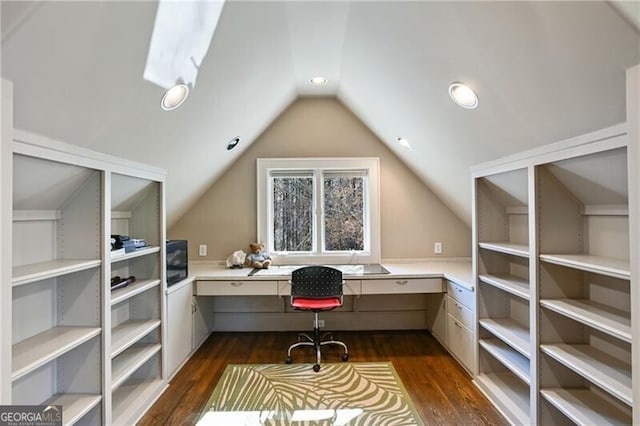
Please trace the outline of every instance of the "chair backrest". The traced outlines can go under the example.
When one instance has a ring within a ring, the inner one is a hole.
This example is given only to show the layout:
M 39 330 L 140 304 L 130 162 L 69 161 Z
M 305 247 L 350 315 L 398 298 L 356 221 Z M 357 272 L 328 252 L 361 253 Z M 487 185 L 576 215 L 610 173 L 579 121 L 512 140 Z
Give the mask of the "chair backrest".
M 291 296 L 295 297 L 316 298 L 325 298 L 342 296 L 343 292 L 342 285 L 343 287 L 342 271 L 329 266 L 310 266 L 302 267 L 293 271 L 291 279 Z

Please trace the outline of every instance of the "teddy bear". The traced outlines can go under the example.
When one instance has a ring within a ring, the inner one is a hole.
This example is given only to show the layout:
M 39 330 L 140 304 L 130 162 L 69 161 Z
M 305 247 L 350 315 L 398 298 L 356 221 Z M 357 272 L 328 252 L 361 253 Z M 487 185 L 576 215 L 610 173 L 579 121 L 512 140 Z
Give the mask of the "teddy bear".
M 246 257 L 245 264 L 246 266 L 255 268 L 260 269 L 264 269 L 268 268 L 271 263 L 271 259 L 268 253 L 264 252 L 264 245 L 257 243 L 250 243 L 249 248 L 249 252 Z

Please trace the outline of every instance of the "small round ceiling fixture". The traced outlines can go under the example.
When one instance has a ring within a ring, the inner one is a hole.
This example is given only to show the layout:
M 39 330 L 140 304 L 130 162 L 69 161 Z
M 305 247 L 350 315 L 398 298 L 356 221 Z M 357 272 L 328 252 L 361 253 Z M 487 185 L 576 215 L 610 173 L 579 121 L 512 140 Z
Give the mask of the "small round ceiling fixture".
M 326 84 L 327 84 L 328 80 L 325 78 L 321 76 L 316 76 L 312 78 L 309 81 L 311 85 L 318 86 L 322 86 Z
M 475 109 L 478 105 L 478 96 L 471 88 L 464 84 L 460 82 L 453 82 L 449 87 L 449 93 L 454 102 L 460 106 L 467 109 Z
M 226 149 L 229 151 L 235 148 L 239 143 L 241 139 L 239 138 L 241 137 L 235 137 L 228 142 L 227 147 Z
M 409 141 L 406 138 L 398 137 L 397 136 L 396 141 L 397 143 L 405 149 L 411 151 L 412 149 L 412 148 Z
M 189 88 L 186 84 L 178 83 L 167 90 L 164 94 L 161 101 L 161 106 L 163 110 L 168 111 L 174 110 L 181 106 L 186 99 L 189 93 Z

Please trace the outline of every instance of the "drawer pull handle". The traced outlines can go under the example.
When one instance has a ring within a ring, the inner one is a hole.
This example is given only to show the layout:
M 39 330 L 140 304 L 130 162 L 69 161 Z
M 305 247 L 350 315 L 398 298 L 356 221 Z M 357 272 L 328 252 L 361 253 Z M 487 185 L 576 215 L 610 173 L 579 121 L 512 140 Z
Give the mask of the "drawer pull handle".
M 236 287 L 242 286 L 243 284 L 243 282 L 230 282 L 231 286 Z
M 462 328 L 461 324 L 457 321 L 454 321 L 455 325 L 459 328 Z
M 456 303 L 456 305 L 457 309 L 462 310 L 462 306 Z
M 408 284 L 408 281 L 406 280 L 400 280 L 396 281 L 396 284 L 400 285 L 404 285 Z

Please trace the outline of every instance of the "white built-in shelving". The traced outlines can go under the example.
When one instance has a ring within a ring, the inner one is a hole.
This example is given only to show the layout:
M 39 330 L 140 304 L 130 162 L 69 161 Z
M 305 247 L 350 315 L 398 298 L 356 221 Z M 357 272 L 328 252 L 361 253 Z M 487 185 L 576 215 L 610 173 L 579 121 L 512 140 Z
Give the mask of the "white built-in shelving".
M 633 378 L 631 345 L 637 333 L 632 322 L 632 273 L 634 260 L 630 254 L 628 167 L 639 167 L 628 160 L 626 126 L 619 125 L 474 168 L 474 268 L 478 290 L 478 375 L 475 381 L 512 423 L 555 424 L 584 423 L 610 424 L 630 423 L 633 416 Z M 488 392 L 486 382 L 496 374 L 521 381 L 518 392 L 503 391 L 504 395 Z M 516 394 L 524 398 L 525 390 L 529 401 L 526 416 L 518 414 Z M 497 398 L 507 398 L 509 408 Z
M 570 420 L 576 424 L 581 425 L 628 425 L 632 423 L 632 417 L 629 409 L 626 410 L 604 399 L 596 393 L 588 389 L 576 389 L 548 388 L 540 391 L 541 395 L 551 404 Z
M 587 345 L 549 344 L 544 344 L 540 346 L 541 351 L 593 383 L 599 386 L 624 402 L 630 405 L 632 404 L 631 375 L 631 365 L 621 361 L 606 353 Z
M 482 349 L 483 349 L 506 367 L 526 384 L 530 385 L 530 363 L 529 359 L 518 352 L 501 340 L 496 338 L 479 339 L 479 343 Z
M 480 327 L 487 331 L 523 355 L 528 358 L 530 355 L 529 329 L 525 326 L 510 318 L 497 318 L 495 319 L 483 319 L 479 320 Z
M 530 249 L 529 238 L 529 223 L 528 172 L 526 168 L 479 176 L 474 182 L 475 215 L 474 220 L 474 269 L 477 275 L 478 349 L 478 373 L 475 381 L 491 400 L 500 402 L 496 406 L 511 422 L 526 424 L 530 423 L 531 348 L 529 318 L 530 305 L 529 264 Z
M 524 279 L 513 275 L 505 274 L 498 274 L 494 275 L 488 274 L 479 274 L 479 280 L 484 283 L 492 285 L 500 289 L 522 298 L 528 300 L 530 296 L 529 291 L 529 283 L 528 279 Z
M 503 415 L 514 424 L 526 425 L 531 423 L 530 418 L 530 414 L 529 387 L 517 377 L 509 372 L 495 373 L 491 372 L 478 375 L 475 379 L 477 385 Z
M 3 163 L 7 155 L 13 170 L 12 179 L 2 183 L 3 191 L 9 186 L 12 196 L 11 227 L 11 276 L 7 283 L 11 291 L 11 320 L 2 325 L 11 331 L 2 335 L 2 352 L 11 354 L 8 375 L 3 374 L 0 390 L 9 389 L 9 396 L 4 402 L 19 405 L 57 404 L 63 406 L 64 424 L 134 424 L 167 384 L 163 371 L 164 335 L 164 187 L 165 171 L 86 150 L 26 132 L 13 130 L 11 149 L 3 152 Z M 109 234 L 118 233 L 145 240 L 149 246 L 115 258 L 111 258 Z M 136 276 L 135 283 L 111 292 L 110 278 L 117 275 L 123 277 Z M 128 389 L 135 394 L 124 403 L 120 389 Z

